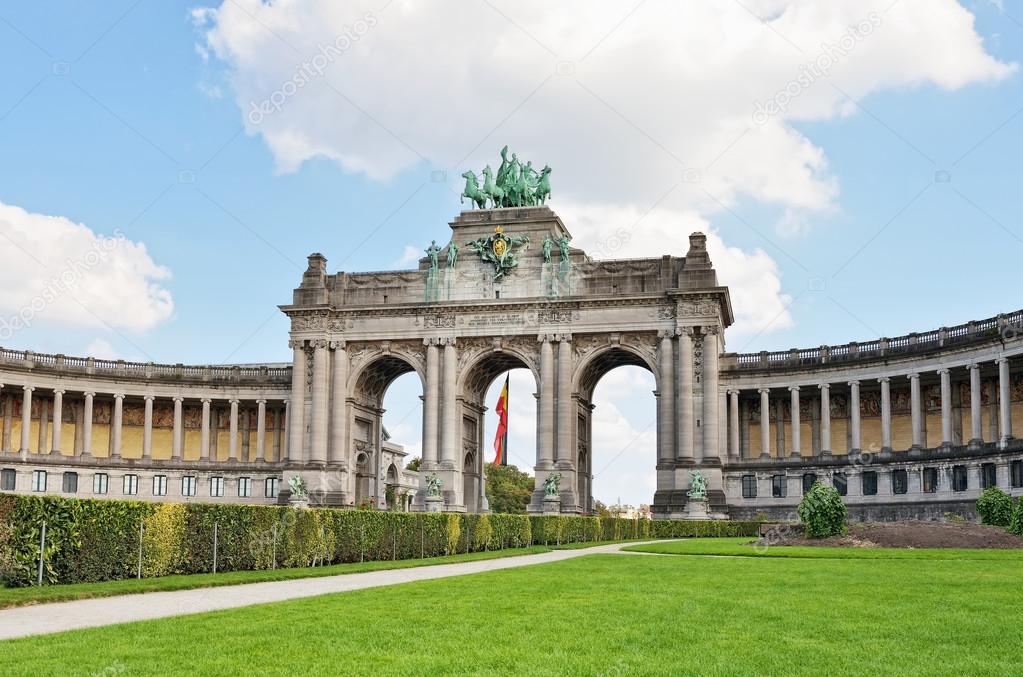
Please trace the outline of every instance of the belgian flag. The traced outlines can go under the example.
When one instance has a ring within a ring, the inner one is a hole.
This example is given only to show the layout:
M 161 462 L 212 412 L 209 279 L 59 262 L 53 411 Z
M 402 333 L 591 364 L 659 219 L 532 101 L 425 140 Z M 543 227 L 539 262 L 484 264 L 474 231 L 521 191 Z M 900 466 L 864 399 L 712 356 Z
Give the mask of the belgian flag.
M 505 383 L 496 407 L 496 411 L 499 417 L 499 421 L 496 435 L 494 443 L 496 457 L 493 464 L 505 466 L 508 464 L 508 409 L 509 387 L 510 376 L 508 376 Z

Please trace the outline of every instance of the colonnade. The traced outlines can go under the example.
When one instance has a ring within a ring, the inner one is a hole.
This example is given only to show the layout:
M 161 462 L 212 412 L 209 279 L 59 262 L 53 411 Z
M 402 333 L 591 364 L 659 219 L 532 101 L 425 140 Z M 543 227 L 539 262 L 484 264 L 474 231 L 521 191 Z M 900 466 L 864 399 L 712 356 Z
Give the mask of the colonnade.
M 10 437 L 10 425 L 4 425 L 3 451 L 28 454 L 32 445 L 31 430 L 33 401 L 39 399 L 38 454 L 62 455 L 64 413 L 67 390 L 59 388 L 44 388 L 31 385 L 15 386 L 0 383 L 0 392 L 20 388 L 21 407 L 20 438 L 16 449 Z M 76 392 L 80 399 L 82 415 L 76 419 L 76 434 L 82 442 L 75 444 L 83 457 L 93 457 L 94 410 L 97 396 L 112 397 L 109 457 L 115 459 L 123 458 L 124 402 L 126 397 L 141 397 L 143 401 L 143 427 L 141 456 L 142 460 L 153 460 L 153 411 L 157 396 L 151 393 L 137 394 L 119 390 L 104 394 L 90 389 Z M 243 406 L 251 412 L 251 404 L 255 403 L 256 432 L 255 461 L 280 460 L 284 441 L 273 441 L 268 445 L 266 421 L 269 402 L 278 419 L 277 430 L 283 429 L 288 399 L 282 398 L 272 403 L 266 398 L 247 399 L 240 397 L 228 397 L 218 400 L 227 404 L 229 409 L 228 461 L 241 461 L 242 444 L 240 434 L 239 418 Z M 171 461 L 179 461 L 184 459 L 184 402 L 198 400 L 201 404 L 201 417 L 199 458 L 203 461 L 211 461 L 212 435 L 212 408 L 218 399 L 207 397 L 195 397 L 182 394 L 159 399 L 170 399 L 173 403 L 173 421 L 171 429 Z M 48 391 L 51 397 L 41 394 Z
M 819 405 L 819 414 L 814 425 L 817 438 L 813 447 L 825 456 L 832 454 L 831 417 L 831 382 L 818 383 L 771 387 L 767 385 L 757 388 L 760 408 L 760 458 L 770 457 L 772 434 L 771 404 L 775 404 L 774 425 L 784 427 L 781 404 L 782 400 L 774 395 L 778 390 L 787 389 L 790 406 L 791 433 L 788 446 L 789 455 L 797 457 L 803 454 L 800 426 L 801 400 L 807 390 L 813 390 Z M 892 395 L 892 382 L 905 379 L 910 389 L 911 451 L 926 448 L 926 415 L 921 388 L 921 375 L 927 375 L 928 371 L 917 370 L 897 375 L 878 377 L 872 381 L 877 383 L 880 391 L 880 452 L 893 452 Z M 997 368 L 997 416 L 992 416 L 992 429 L 997 433 L 987 437 L 1003 450 L 1013 438 L 1011 398 L 1010 358 L 1000 356 L 992 362 Z M 958 367 L 941 367 L 931 372 L 938 376 L 940 393 L 941 448 L 956 445 L 956 419 L 954 415 L 953 372 Z M 975 361 L 966 365 L 970 389 L 970 433 L 966 444 L 974 449 L 980 447 L 985 439 L 983 428 L 981 362 Z M 867 381 L 853 379 L 843 381 L 848 388 L 849 453 L 860 453 L 864 449 L 861 414 L 861 388 Z M 728 455 L 733 460 L 743 456 L 741 423 L 750 419 L 740 414 L 741 404 L 749 401 L 742 397 L 746 390 L 730 386 L 727 390 L 731 414 L 729 418 Z M 774 434 L 779 457 L 785 455 L 783 430 L 776 428 Z

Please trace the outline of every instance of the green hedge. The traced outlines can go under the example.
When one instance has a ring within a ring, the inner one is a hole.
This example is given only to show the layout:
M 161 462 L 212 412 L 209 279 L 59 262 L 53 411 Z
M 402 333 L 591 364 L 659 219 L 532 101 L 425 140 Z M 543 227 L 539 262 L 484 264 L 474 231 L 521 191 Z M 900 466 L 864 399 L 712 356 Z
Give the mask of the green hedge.
M 73 583 L 131 578 L 138 574 L 140 523 L 142 528 L 142 575 L 147 577 L 211 572 L 214 564 L 214 532 L 216 528 L 216 571 L 301 567 L 374 560 L 410 559 L 476 551 L 543 545 L 638 538 L 672 538 L 706 536 L 756 536 L 758 524 L 742 522 L 670 522 L 574 516 L 544 517 L 504 514 L 471 515 L 467 514 L 413 513 L 328 509 L 299 509 L 277 506 L 156 503 L 2 494 L 0 498 L 0 577 L 5 586 L 31 585 L 36 581 L 41 525 L 47 523 L 46 555 L 44 577 L 47 583 Z

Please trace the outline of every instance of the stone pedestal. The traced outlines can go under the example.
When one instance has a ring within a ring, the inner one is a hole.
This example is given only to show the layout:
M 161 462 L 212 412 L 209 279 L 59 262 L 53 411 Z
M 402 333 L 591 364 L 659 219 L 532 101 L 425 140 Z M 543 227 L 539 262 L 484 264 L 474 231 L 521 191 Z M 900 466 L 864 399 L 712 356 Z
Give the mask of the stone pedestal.
M 543 516 L 556 516 L 561 514 L 561 501 L 559 496 L 545 496 L 543 503 Z
M 425 499 L 425 512 L 438 513 L 443 512 L 444 506 L 444 499 L 440 496 L 427 496 Z
M 710 516 L 708 512 L 707 503 L 706 499 L 690 499 L 686 504 L 685 515 L 684 519 L 689 520 L 709 520 Z
M 291 498 L 288 502 L 289 507 L 298 508 L 304 509 L 309 507 L 309 502 L 308 498 Z

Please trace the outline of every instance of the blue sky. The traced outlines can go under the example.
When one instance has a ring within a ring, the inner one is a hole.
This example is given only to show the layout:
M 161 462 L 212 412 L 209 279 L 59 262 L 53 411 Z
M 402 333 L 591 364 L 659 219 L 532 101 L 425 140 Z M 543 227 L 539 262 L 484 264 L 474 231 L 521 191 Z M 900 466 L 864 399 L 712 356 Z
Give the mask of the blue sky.
M 745 290 L 743 325 L 727 335 L 729 350 L 750 351 L 865 339 L 952 324 L 1018 308 L 1023 231 L 1020 221 L 1023 138 L 1023 3 L 900 3 L 879 3 L 878 36 L 865 37 L 826 80 L 811 85 L 787 113 L 729 144 L 699 145 L 715 134 L 732 140 L 748 121 L 726 130 L 719 120 L 753 111 L 754 100 L 729 103 L 775 76 L 754 98 L 762 101 L 814 57 L 823 36 L 867 11 L 855 5 L 815 19 L 804 2 L 708 3 L 679 30 L 706 31 L 700 20 L 753 47 L 703 48 L 651 60 L 640 45 L 659 38 L 661 4 L 641 2 L 632 12 L 601 10 L 571 23 L 540 5 L 497 3 L 462 21 L 418 17 L 407 3 L 183 2 L 22 3 L 0 9 L 0 147 L 3 157 L 0 203 L 33 215 L 63 217 L 99 235 L 122 234 L 134 247 L 117 254 L 113 273 L 89 277 L 89 296 L 108 297 L 109 305 L 54 303 L 0 342 L 7 347 L 168 362 L 287 361 L 287 323 L 275 305 L 288 302 L 310 251 L 324 252 L 332 270 L 380 270 L 407 265 L 407 250 L 448 238 L 447 222 L 459 211 L 457 174 L 493 161 L 503 143 L 555 168 L 553 206 L 583 246 L 600 240 L 602 228 L 632 227 L 635 247 L 621 255 L 681 254 L 689 230 L 710 228 L 732 252 L 725 281 Z M 246 102 L 270 95 L 314 49 L 370 12 L 375 20 L 322 79 L 309 85 L 262 127 L 245 120 Z M 38 292 L 26 280 L 26 250 L 59 270 L 69 240 L 42 227 L 27 226 L 5 242 L 3 316 L 10 319 Z M 596 456 L 610 462 L 630 440 L 644 440 L 654 403 L 609 395 L 605 405 L 622 414 L 621 436 Z M 646 450 L 621 456 L 637 474 L 606 485 L 601 499 L 646 500 L 654 462 Z M 415 411 L 415 385 L 402 380 L 387 398 L 391 411 Z M 700 184 L 675 187 L 682 172 L 668 156 L 698 159 Z M 457 38 L 494 47 L 492 55 L 477 49 L 464 69 Z M 412 447 L 419 432 L 416 413 L 397 426 Z M 641 392 L 649 385 L 639 373 L 615 378 Z M 413 18 L 424 31 L 404 34 Z

